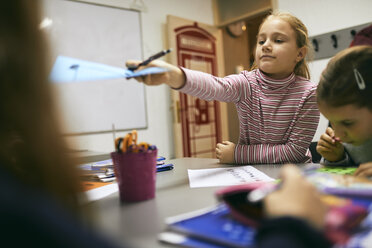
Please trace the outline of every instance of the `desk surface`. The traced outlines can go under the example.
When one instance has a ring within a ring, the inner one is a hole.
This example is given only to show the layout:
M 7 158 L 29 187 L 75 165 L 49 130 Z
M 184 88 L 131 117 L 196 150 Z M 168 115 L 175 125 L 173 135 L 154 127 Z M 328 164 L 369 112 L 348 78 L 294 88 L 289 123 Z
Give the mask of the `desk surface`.
M 231 167 L 231 165 L 219 164 L 217 159 L 187 158 L 180 159 L 168 160 L 174 164 L 174 170 L 157 173 L 156 190 L 156 196 L 154 199 L 137 203 L 130 203 L 120 204 L 118 193 L 114 193 L 100 200 L 91 203 L 98 213 L 97 219 L 98 229 L 119 243 L 123 242 L 130 245 L 130 247 L 152 248 L 161 247 L 172 247 L 162 243 L 157 240 L 157 235 L 165 229 L 165 218 L 207 207 L 214 205 L 217 201 L 214 195 L 215 191 L 222 187 L 194 188 L 190 188 L 188 178 L 187 169 L 197 169 Z M 257 165 L 255 167 L 267 174 L 267 175 L 277 179 L 281 165 Z

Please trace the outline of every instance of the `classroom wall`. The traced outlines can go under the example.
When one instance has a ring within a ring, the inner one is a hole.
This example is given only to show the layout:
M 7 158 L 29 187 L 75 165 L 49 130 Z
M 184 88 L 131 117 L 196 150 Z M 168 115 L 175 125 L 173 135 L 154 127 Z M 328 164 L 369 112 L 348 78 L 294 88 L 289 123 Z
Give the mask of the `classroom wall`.
M 338 30 L 354 26 L 372 22 L 372 17 L 371 13 L 372 5 L 372 0 L 314 0 L 310 1 L 304 0 L 276 0 L 277 8 L 283 11 L 287 11 L 293 14 L 303 21 L 303 23 L 307 26 L 310 36 L 313 36 Z M 311 78 L 314 82 L 318 82 L 321 73 L 330 59 L 322 59 L 314 61 L 310 64 Z M 321 120 L 316 134 L 313 140 L 319 140 L 320 135 L 323 133 L 329 122 L 321 115 Z
M 144 0 L 140 1 L 124 0 L 82 0 L 85 2 L 91 2 L 106 5 L 127 8 L 136 7 L 131 4 L 144 2 L 145 7 L 141 13 L 143 44 L 143 52 L 145 58 L 165 48 L 167 43 L 166 31 L 166 15 L 169 14 L 213 25 L 213 15 L 212 0 Z M 372 21 L 370 11 L 372 8 L 372 1 L 368 0 L 315 0 L 311 1 L 303 0 L 272 0 L 275 8 L 293 13 L 303 21 L 308 28 L 310 36 L 321 34 L 357 25 L 367 23 Z M 148 129 L 139 131 L 139 140 L 149 142 L 157 145 L 159 149 L 159 154 L 171 159 L 174 155 L 172 129 L 172 123 L 173 119 L 170 102 L 170 89 L 165 86 L 160 86 L 156 87 L 146 87 L 146 93 L 148 124 Z M 113 151 L 113 135 L 110 133 L 106 134 L 88 135 L 67 137 L 68 142 L 70 142 L 72 147 L 78 149 L 87 149 L 92 151 L 109 152 Z M 314 82 L 318 81 L 320 74 L 328 61 L 328 59 L 314 61 L 310 66 L 312 78 Z M 321 133 L 323 133 L 328 123 L 323 116 L 314 139 L 318 140 Z M 116 135 L 123 135 L 123 133 L 117 133 Z
M 124 0 L 84 0 L 84 2 L 88 2 L 124 8 L 137 8 L 143 1 L 144 5 L 141 15 L 143 44 L 143 51 L 144 57 L 148 57 L 161 50 L 167 48 L 166 23 L 166 17 L 168 14 L 198 21 L 207 24 L 213 25 L 213 15 L 212 0 L 144 0 L 140 1 Z M 170 89 L 166 86 L 150 87 L 146 86 L 146 97 L 148 129 L 138 131 L 139 141 L 145 141 L 157 145 L 160 154 L 168 158 L 174 158 L 172 121 L 173 120 L 170 97 Z M 79 149 L 84 149 L 101 152 L 110 152 L 114 150 L 113 141 L 113 133 L 75 136 L 66 138 L 72 148 Z M 125 133 L 116 133 L 116 136 L 122 135 Z

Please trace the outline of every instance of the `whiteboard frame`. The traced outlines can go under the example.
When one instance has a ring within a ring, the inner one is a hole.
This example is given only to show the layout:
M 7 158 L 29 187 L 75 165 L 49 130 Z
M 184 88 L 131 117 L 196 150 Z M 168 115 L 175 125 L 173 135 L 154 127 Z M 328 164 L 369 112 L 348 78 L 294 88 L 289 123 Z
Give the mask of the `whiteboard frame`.
M 67 129 L 64 131 L 64 135 L 69 136 L 85 135 L 94 134 L 98 134 L 109 133 L 117 131 L 125 131 L 134 129 L 141 130 L 148 128 L 148 116 L 147 105 L 146 88 L 141 83 L 142 91 L 141 89 L 143 100 L 143 105 L 141 108 L 141 113 L 142 119 L 141 123 L 134 124 L 130 125 L 122 124 L 117 125 L 117 123 L 110 124 L 110 126 L 106 126 L 103 128 L 95 128 L 95 130 L 91 130 L 83 131 L 85 130 L 77 131 L 72 131 Z M 104 8 L 121 10 L 125 11 L 129 11 L 137 14 L 138 21 L 138 25 L 139 29 L 137 34 L 139 39 L 139 56 L 133 59 L 143 59 L 143 36 L 142 29 L 141 12 L 137 10 L 109 5 L 102 4 L 76 0 L 60 0 L 58 1 L 73 3 L 81 4 L 84 6 L 95 6 Z M 125 82 L 120 82 L 123 84 L 129 84 L 126 80 Z M 67 117 L 66 115 L 62 115 L 65 120 Z M 106 84 L 107 79 L 105 82 L 101 82 L 102 84 Z M 59 54 L 55 54 L 56 57 Z M 113 124 L 116 126 L 113 128 Z M 43 0 L 46 1 L 51 1 L 49 0 Z M 47 12 L 44 16 L 48 14 Z M 53 45 L 53 42 L 50 44 Z

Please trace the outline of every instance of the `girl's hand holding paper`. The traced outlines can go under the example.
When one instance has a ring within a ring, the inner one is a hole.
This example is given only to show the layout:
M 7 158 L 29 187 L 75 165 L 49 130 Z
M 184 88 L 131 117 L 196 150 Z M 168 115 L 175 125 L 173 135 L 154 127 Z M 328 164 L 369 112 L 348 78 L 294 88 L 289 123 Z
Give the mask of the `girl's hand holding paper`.
M 181 88 L 185 83 L 185 77 L 181 69 L 176 66 L 170 64 L 166 62 L 159 60 L 154 60 L 145 66 L 141 66 L 138 70 L 142 70 L 150 67 L 163 68 L 165 72 L 163 73 L 143 75 L 135 78 L 138 82 L 142 82 L 147 85 L 153 86 L 155 85 L 166 84 L 173 88 Z M 133 65 L 137 65 L 141 63 L 141 61 L 130 60 L 126 62 L 126 67 L 132 67 Z

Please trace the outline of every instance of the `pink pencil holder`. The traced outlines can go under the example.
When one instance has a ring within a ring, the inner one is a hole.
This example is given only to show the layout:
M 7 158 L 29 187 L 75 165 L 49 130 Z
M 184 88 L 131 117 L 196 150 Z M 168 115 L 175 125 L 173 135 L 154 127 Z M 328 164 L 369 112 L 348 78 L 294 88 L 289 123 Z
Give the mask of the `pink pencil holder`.
M 143 152 L 134 153 L 130 152 L 125 153 L 113 152 L 111 154 L 114 166 L 114 170 L 118 186 L 120 198 L 121 202 L 137 202 L 155 198 L 156 169 L 157 148 L 154 150 L 150 150 Z

